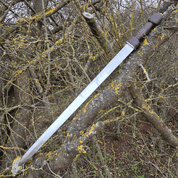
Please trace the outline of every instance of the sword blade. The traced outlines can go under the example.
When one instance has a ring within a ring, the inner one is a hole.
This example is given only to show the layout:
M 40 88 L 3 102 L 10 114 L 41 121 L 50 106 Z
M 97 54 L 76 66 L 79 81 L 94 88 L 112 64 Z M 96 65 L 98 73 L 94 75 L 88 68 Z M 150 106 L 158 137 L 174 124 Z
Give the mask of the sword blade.
M 100 85 L 122 62 L 134 49 L 135 48 L 129 45 L 127 43 L 114 58 L 105 66 L 102 70 L 91 82 L 78 96 L 64 111 L 52 124 L 39 138 L 30 148 L 24 155 L 21 159 L 19 163 L 19 165 L 22 165 L 24 163 L 34 155 L 48 139 L 52 136 L 67 119 L 83 104 L 86 100 Z

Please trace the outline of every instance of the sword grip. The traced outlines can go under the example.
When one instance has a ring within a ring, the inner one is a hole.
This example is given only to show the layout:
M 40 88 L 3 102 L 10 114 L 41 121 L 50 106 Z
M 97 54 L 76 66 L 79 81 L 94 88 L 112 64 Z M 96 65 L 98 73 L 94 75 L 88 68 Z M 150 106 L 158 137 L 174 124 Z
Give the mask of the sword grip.
M 126 42 L 134 48 L 136 49 L 140 44 L 140 42 L 151 30 L 152 29 L 159 24 L 160 24 L 160 21 L 161 23 L 163 17 L 162 16 L 160 13 L 157 13 L 153 15 L 148 19 L 148 23 L 142 27 L 136 35 L 129 38 Z

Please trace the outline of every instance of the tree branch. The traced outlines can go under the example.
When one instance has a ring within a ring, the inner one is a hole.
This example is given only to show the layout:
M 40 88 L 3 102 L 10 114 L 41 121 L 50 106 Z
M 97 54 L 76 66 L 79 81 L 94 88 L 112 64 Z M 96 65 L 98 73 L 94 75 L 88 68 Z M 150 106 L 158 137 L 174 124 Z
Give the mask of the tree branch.
M 176 30 L 169 32 L 168 30 L 163 33 L 167 35 L 162 36 L 163 31 L 160 31 L 160 27 L 156 27 L 149 35 L 148 38 L 144 40 L 142 47 L 127 58 L 119 72 L 120 72 L 106 88 L 100 92 L 94 95 L 88 102 L 84 104 L 82 108 L 73 119 L 67 131 L 67 135 L 63 145 L 62 145 L 60 149 L 54 152 L 50 152 L 47 154 L 38 154 L 35 158 L 34 156 L 33 163 L 29 162 L 29 166 L 34 165 L 32 166 L 33 170 L 42 168 L 46 171 L 50 171 L 46 163 L 47 162 L 53 172 L 55 172 L 70 165 L 79 153 L 84 153 L 83 144 L 98 130 L 103 126 L 100 123 L 94 124 L 96 117 L 100 111 L 106 108 L 111 104 L 118 100 L 118 99 L 124 91 L 126 87 L 128 87 L 134 80 L 134 73 L 139 65 L 141 64 L 152 55 L 159 46 L 166 41 L 169 40 L 170 36 L 174 34 Z M 86 131 L 86 133 L 83 132 Z
M 174 147 L 178 148 L 178 139 L 173 135 L 171 131 L 166 125 L 163 121 L 153 110 L 150 106 L 145 100 L 141 91 L 141 87 L 136 83 L 133 83 L 130 87 L 130 91 L 132 96 L 134 100 L 134 102 L 142 111 L 143 116 L 150 122 L 167 142 Z
M 107 39 L 106 39 L 103 31 L 101 30 L 96 21 L 94 18 L 94 15 L 91 14 L 86 12 L 83 12 L 83 17 L 85 18 L 86 22 L 88 25 L 91 31 L 94 36 L 98 41 L 100 45 L 104 50 L 106 53 L 107 54 L 112 51 L 107 42 Z
M 19 25 L 16 25 L 12 27 L 10 27 L 5 30 L 6 32 L 3 33 L 0 37 L 0 43 L 4 42 L 4 38 L 5 40 L 9 35 L 10 34 L 11 34 L 21 26 L 26 24 L 26 19 L 23 21 L 22 19 Z M 48 17 L 52 16 L 51 15 L 56 13 L 59 9 L 63 8 L 66 4 L 70 3 L 70 0 L 64 0 L 64 1 L 54 8 L 49 10 L 49 9 L 45 12 L 45 16 Z M 42 20 L 43 16 L 43 12 L 42 12 L 38 14 L 36 14 L 36 15 L 32 17 L 32 21 L 33 20 L 39 21 Z

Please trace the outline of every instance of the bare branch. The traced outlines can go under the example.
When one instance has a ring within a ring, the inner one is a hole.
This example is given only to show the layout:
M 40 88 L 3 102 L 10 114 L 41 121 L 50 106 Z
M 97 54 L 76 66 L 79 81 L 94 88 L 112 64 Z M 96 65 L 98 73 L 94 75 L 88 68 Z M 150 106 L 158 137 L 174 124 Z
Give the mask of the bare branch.
M 158 131 L 165 140 L 173 146 L 177 148 L 178 146 L 178 139 L 173 135 L 171 131 L 166 125 L 163 121 L 153 110 L 145 100 L 141 91 L 141 88 L 137 85 L 139 84 L 135 83 L 131 85 L 130 89 L 132 96 L 134 100 L 134 102 L 140 109 L 141 107 L 142 113 L 147 119 Z
M 95 19 L 94 20 L 94 15 L 91 14 L 86 12 L 83 12 L 83 15 L 90 29 L 94 36 L 98 41 L 99 43 L 106 53 L 106 54 L 110 54 L 108 53 L 112 51 L 111 50 L 109 46 L 107 44 L 107 40 L 104 35 L 104 33 L 100 28 L 97 23 Z

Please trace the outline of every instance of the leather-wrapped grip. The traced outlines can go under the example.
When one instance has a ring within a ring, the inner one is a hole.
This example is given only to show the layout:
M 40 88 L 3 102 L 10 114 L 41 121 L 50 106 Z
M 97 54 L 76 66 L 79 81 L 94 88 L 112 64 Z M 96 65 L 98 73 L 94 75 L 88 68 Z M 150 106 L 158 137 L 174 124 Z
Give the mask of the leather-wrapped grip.
M 160 13 L 157 13 L 153 15 L 148 19 L 148 23 L 142 27 L 136 35 L 129 38 L 126 42 L 130 45 L 136 49 L 140 44 L 140 42 L 151 30 L 152 29 L 159 24 L 160 24 L 160 21 L 161 23 L 163 17 L 162 16 Z
M 143 26 L 135 36 L 139 41 L 147 35 L 151 30 L 153 26 L 153 23 L 149 22 L 144 26 Z

